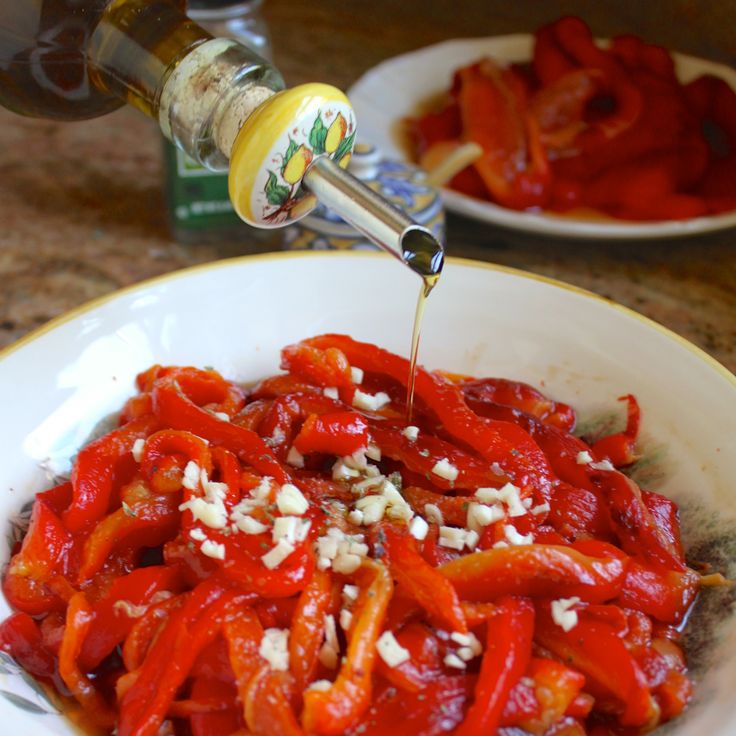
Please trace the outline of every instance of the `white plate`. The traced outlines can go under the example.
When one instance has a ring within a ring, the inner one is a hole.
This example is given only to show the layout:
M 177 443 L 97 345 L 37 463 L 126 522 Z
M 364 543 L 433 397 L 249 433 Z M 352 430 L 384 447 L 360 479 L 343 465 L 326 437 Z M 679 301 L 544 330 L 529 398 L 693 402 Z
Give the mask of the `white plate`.
M 6 535 L 19 508 L 48 483 L 44 466 L 62 470 L 101 418 L 118 409 L 133 390 L 134 375 L 154 363 L 212 365 L 230 379 L 251 381 L 278 371 L 280 349 L 293 341 L 327 331 L 345 332 L 406 355 L 419 279 L 385 255 L 365 253 L 302 253 L 260 256 L 216 263 L 160 278 L 97 301 L 54 322 L 0 354 L 0 515 Z M 547 393 L 580 409 L 585 422 L 603 412 L 623 414 L 617 397 L 629 391 L 637 395 L 643 410 L 643 442 L 654 487 L 681 501 L 686 540 L 699 555 L 722 555 L 730 572 L 736 574 L 736 450 L 736 378 L 695 347 L 644 318 L 586 292 L 512 270 L 452 259 L 427 305 L 420 360 L 424 365 L 465 373 L 514 377 L 543 387 Z M 671 733 L 724 735 L 736 727 L 732 704 L 736 681 L 736 618 L 721 592 L 707 591 L 692 624 L 702 643 L 696 658 L 698 680 L 695 706 Z M 0 715 L 6 734 L 74 733 L 62 717 L 37 713 L 51 707 L 0 658 Z M 8 546 L 0 543 L 0 564 L 8 560 Z M 8 605 L 0 598 L 0 619 L 8 613 Z
M 488 55 L 502 62 L 521 62 L 531 59 L 534 38 L 528 33 L 496 37 L 450 40 L 387 60 L 369 70 L 347 92 L 355 108 L 360 138 L 378 146 L 387 158 L 405 161 L 411 160 L 399 134 L 402 119 L 416 114 L 419 105 L 433 96 L 448 89 L 455 69 Z M 736 225 L 736 212 L 681 221 L 666 221 L 650 223 L 576 219 L 552 213 L 536 213 L 515 211 L 443 188 L 443 194 L 448 210 L 490 223 L 524 231 L 569 238 L 639 239 L 688 236 L 726 228 Z M 723 65 L 689 56 L 673 54 L 679 78 L 685 83 L 702 74 L 713 74 L 723 78 L 736 89 L 736 71 Z

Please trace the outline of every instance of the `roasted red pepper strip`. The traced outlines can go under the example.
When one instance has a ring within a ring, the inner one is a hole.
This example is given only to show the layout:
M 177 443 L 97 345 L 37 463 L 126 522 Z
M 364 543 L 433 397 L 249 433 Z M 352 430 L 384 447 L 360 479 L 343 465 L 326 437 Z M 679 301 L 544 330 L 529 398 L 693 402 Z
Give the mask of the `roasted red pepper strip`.
M 492 200 L 514 209 L 523 209 L 544 204 L 548 196 L 550 173 L 545 154 L 539 139 L 539 132 L 532 118 L 526 111 L 523 87 L 512 71 L 498 66 L 490 59 L 483 59 L 480 63 L 459 69 L 460 88 L 458 94 L 464 139 L 478 143 L 484 152 L 473 164 L 483 180 Z
M 608 458 L 615 467 L 622 467 L 631 464 L 637 460 L 639 456 L 636 452 L 636 444 L 640 423 L 640 409 L 635 397 L 630 394 L 619 398 L 620 401 L 627 401 L 627 422 L 625 430 L 602 438 L 592 445 L 592 452 L 596 458 Z
M 694 602 L 700 588 L 700 575 L 686 567 L 683 571 L 663 569 L 642 560 L 630 559 L 617 603 L 622 606 L 638 609 L 664 623 L 678 624 L 683 620 Z
M 464 400 L 460 389 L 441 377 L 418 367 L 416 376 L 415 399 L 434 413 L 446 432 L 460 442 L 474 449 L 490 463 L 498 462 L 501 468 L 515 478 L 515 483 L 524 485 L 526 479 L 545 495 L 549 495 L 548 486 L 551 476 L 547 460 L 528 434 L 514 424 L 482 419 L 470 410 Z M 322 335 L 305 342 L 314 347 L 338 347 L 347 357 L 351 364 L 370 372 L 387 375 L 405 386 L 409 373 L 409 362 L 405 359 L 370 344 L 358 342 L 349 337 L 340 335 Z
M 585 677 L 580 673 L 555 660 L 538 658 L 532 658 L 526 674 L 534 680 L 534 690 L 539 706 L 539 713 L 534 717 L 525 719 L 519 722 L 520 726 L 531 733 L 546 733 L 547 729 L 565 715 L 585 684 Z
M 264 630 L 253 609 L 249 607 L 241 607 L 236 615 L 226 618 L 223 624 L 223 633 L 227 646 L 229 660 L 235 679 L 242 707 L 246 702 L 249 682 L 262 666 L 263 661 L 259 653 L 259 648 L 264 634 Z
M 618 471 L 606 470 L 596 470 L 592 478 L 597 484 L 607 504 L 612 527 L 618 536 L 622 549 L 630 555 L 641 555 L 652 562 L 677 571 L 683 571 L 685 567 L 679 556 L 678 551 L 657 526 L 651 513 L 644 503 L 641 491 L 634 482 Z
M 473 703 L 455 732 L 456 736 L 476 736 L 480 734 L 494 734 L 500 722 L 506 700 L 511 690 L 523 675 L 530 660 L 535 617 L 534 608 L 527 599 L 502 598 L 488 624 L 486 643 Z
M 346 411 L 319 415 L 310 414 L 303 424 L 299 433 L 294 439 L 293 446 L 301 453 L 319 452 L 341 456 L 351 455 L 368 445 L 368 427 L 364 419 L 355 412 Z
M 146 438 L 156 426 L 157 422 L 153 417 L 145 416 L 134 420 L 91 443 L 79 452 L 72 471 L 73 497 L 72 503 L 62 516 L 63 522 L 71 532 L 78 532 L 102 518 L 108 511 L 113 491 L 117 467 L 122 460 L 127 459 L 132 462 L 131 451 L 136 440 Z
M 455 733 L 451 730 L 463 719 L 463 710 L 471 689 L 471 684 L 468 677 L 440 677 L 415 693 L 402 691 L 389 684 L 378 690 L 371 706 L 357 723 L 346 731 L 346 736 L 436 736 L 448 733 Z
M 59 675 L 73 696 L 84 708 L 87 715 L 93 719 L 96 725 L 111 728 L 115 721 L 115 715 L 96 688 L 93 682 L 82 672 L 78 660 L 86 636 L 93 621 L 93 612 L 83 593 L 77 593 L 69 603 L 66 615 L 66 625 L 59 653 Z
M 394 667 L 388 666 L 380 657 L 377 661 L 377 673 L 394 685 L 404 691 L 413 693 L 424 689 L 432 682 L 445 675 L 439 640 L 433 631 L 426 625 L 417 621 L 411 621 L 396 634 L 396 638 L 400 645 L 410 653 L 410 659 Z
M 8 600 L 14 607 L 31 615 L 35 615 L 46 612 L 57 605 L 58 601 L 53 592 L 47 585 L 57 571 L 61 572 L 65 566 L 66 556 L 73 544 L 72 536 L 46 502 L 39 497 L 34 501 L 29 528 L 19 552 L 12 557 L 6 574 L 3 580 L 3 590 Z
M 157 734 L 176 692 L 186 678 L 199 652 L 215 638 L 233 605 L 238 603 L 237 596 L 217 581 L 208 581 L 198 586 L 190 595 L 184 606 L 173 614 L 153 644 L 141 667 L 135 674 L 135 680 L 119 700 L 118 733 L 122 736 L 153 736 Z
M 169 712 L 169 716 L 189 717 L 193 736 L 220 736 L 234 733 L 245 724 L 236 708 L 224 708 L 216 711 L 199 713 L 195 712 L 188 713 L 177 711 L 172 707 Z M 228 688 L 219 680 L 212 678 L 196 677 L 193 681 L 191 692 L 191 700 L 195 703 L 218 698 L 224 700 L 224 704 L 235 703 L 234 693 L 227 692 Z M 223 699 L 223 690 L 226 694 Z
M 290 669 L 294 679 L 294 685 L 297 692 L 301 693 L 308 684 L 312 681 L 319 662 L 319 653 L 324 635 L 324 622 L 333 598 L 333 581 L 330 572 L 315 570 L 309 583 L 300 595 L 293 617 L 289 639 L 289 655 Z
M 227 383 L 222 379 L 218 382 L 213 381 L 211 374 L 193 369 L 181 369 L 157 379 L 153 389 L 153 402 L 155 411 L 161 422 L 176 429 L 189 431 L 215 444 L 220 445 L 241 456 L 251 465 L 265 475 L 269 475 L 282 484 L 290 480 L 289 475 L 273 455 L 271 449 L 256 433 L 216 417 L 200 405 L 223 400 L 227 392 Z
M 302 343 L 298 343 L 287 347 L 282 350 L 281 361 L 281 367 L 296 375 L 304 378 L 309 382 L 325 387 L 348 388 L 352 386 L 352 379 L 351 368 L 347 358 L 339 349 L 330 347 L 323 349 L 318 349 Z
M 0 650 L 9 653 L 21 667 L 35 677 L 45 680 L 50 681 L 56 673 L 56 658 L 53 652 L 48 649 L 43 640 L 39 625 L 27 613 L 14 613 L 3 621 L 0 625 Z
M 84 543 L 78 574 L 79 583 L 87 581 L 102 568 L 114 550 L 137 550 L 143 547 L 157 547 L 174 537 L 178 530 L 181 515 L 178 510 L 180 499 L 176 495 L 168 493 L 154 494 L 141 482 L 134 482 L 125 487 L 122 493 L 124 506 L 109 514 L 97 524 Z
M 536 597 L 563 596 L 577 596 L 586 601 L 601 602 L 613 599 L 622 589 L 627 561 L 618 549 L 604 543 L 577 543 L 570 547 L 535 544 L 486 550 L 463 556 L 442 566 L 440 570 L 453 584 L 461 598 L 478 601 L 493 600 L 504 595 L 520 595 Z
M 151 602 L 156 603 L 163 599 L 161 595 L 170 596 L 182 589 L 181 571 L 175 567 L 163 566 L 153 566 L 135 570 L 129 574 L 114 580 L 106 596 L 92 606 L 93 621 L 90 626 L 79 655 L 80 665 L 83 671 L 88 672 L 96 668 L 99 664 L 117 645 L 123 641 L 135 624 L 137 619 L 145 610 Z
M 145 442 L 141 462 L 141 471 L 155 492 L 162 493 L 180 490 L 184 470 L 188 462 L 194 462 L 209 475 L 212 470 L 211 454 L 207 443 L 199 437 L 189 432 L 165 429 L 152 434 Z
M 547 605 L 538 605 L 537 610 L 537 623 L 535 631 L 535 640 L 559 658 L 586 676 L 586 689 L 599 698 L 614 698 L 618 708 L 622 725 L 654 727 L 658 711 L 647 686 L 646 678 L 622 640 L 609 625 L 599 620 L 589 619 L 581 613 L 576 625 L 568 633 L 555 623 Z
M 263 665 L 250 681 L 248 685 L 245 697 L 245 719 L 249 729 L 255 736 L 304 736 L 290 703 L 286 690 L 290 685 L 287 673 L 272 671 L 269 665 Z
M 307 732 L 328 735 L 343 734 L 365 711 L 371 702 L 372 674 L 376 653 L 375 647 L 392 592 L 393 583 L 387 569 L 380 563 L 364 562 L 361 569 L 372 576 L 370 583 L 361 593 L 356 606 L 359 610 L 355 613 L 346 658 L 332 686 L 326 691 L 307 690 L 304 695 L 303 726 Z
M 427 563 L 417 550 L 415 541 L 406 528 L 390 524 L 381 524 L 374 532 L 374 539 L 381 541 L 385 548 L 391 573 L 396 582 L 427 611 L 431 620 L 441 628 L 466 634 L 468 629 L 458 595 L 449 579 L 438 570 Z

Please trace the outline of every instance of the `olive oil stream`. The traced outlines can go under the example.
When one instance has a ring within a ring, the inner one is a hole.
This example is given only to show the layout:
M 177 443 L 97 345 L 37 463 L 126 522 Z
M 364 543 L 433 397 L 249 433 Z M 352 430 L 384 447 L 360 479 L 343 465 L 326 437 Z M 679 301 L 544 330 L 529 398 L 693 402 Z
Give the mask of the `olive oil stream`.
M 407 265 L 420 275 L 422 280 L 415 310 L 411 341 L 409 373 L 407 384 L 406 408 L 407 422 L 411 423 L 413 413 L 416 382 L 417 362 L 422 322 L 427 298 L 438 282 L 444 263 L 444 251 L 441 247 L 437 251 L 437 242 L 432 238 L 414 239 L 412 251 L 404 254 Z

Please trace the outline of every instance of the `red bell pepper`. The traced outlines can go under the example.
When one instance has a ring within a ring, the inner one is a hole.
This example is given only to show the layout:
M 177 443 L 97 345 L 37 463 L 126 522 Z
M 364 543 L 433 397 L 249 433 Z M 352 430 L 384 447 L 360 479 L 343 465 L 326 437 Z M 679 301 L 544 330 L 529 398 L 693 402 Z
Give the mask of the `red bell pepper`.
M 151 603 L 156 603 L 168 596 L 180 592 L 182 587 L 181 572 L 176 567 L 162 566 L 153 566 L 139 569 L 114 580 L 107 594 L 93 605 L 91 611 L 92 620 L 79 655 L 79 663 L 82 670 L 88 672 L 95 669 L 114 648 L 124 640 L 133 627 L 136 621 L 148 608 Z
M 38 624 L 27 613 L 14 613 L 3 621 L 0 625 L 0 650 L 9 653 L 21 667 L 35 677 L 50 682 L 57 672 L 56 659 L 53 652 L 49 650 L 44 641 Z
M 563 597 L 578 596 L 585 601 L 600 602 L 612 599 L 621 592 L 628 560 L 615 547 L 601 542 L 578 542 L 569 547 L 535 544 L 486 550 L 461 557 L 442 566 L 440 570 L 453 584 L 461 598 L 479 601 L 492 601 L 503 595 L 519 595 L 537 597 L 559 596 Z
M 141 462 L 141 471 L 156 493 L 174 492 L 180 490 L 184 470 L 188 462 L 194 462 L 210 476 L 212 469 L 211 454 L 207 443 L 199 437 L 189 432 L 166 429 L 157 432 L 148 437 L 144 446 Z
M 95 687 L 95 683 L 81 670 L 78 660 L 87 634 L 93 622 L 93 611 L 82 592 L 73 596 L 67 609 L 66 618 L 66 625 L 59 653 L 59 675 L 71 694 L 83 707 L 87 716 L 98 726 L 109 728 L 115 723 L 115 714 Z
M 466 634 L 468 629 L 458 595 L 450 581 L 442 572 L 428 564 L 418 551 L 415 542 L 405 526 L 383 523 L 374 530 L 373 539 L 384 546 L 390 570 L 395 581 L 400 586 L 426 610 L 431 621 L 441 628 Z
M 329 572 L 315 570 L 311 580 L 300 595 L 293 617 L 289 639 L 289 654 L 290 670 L 293 677 L 296 691 L 300 694 L 313 679 L 319 663 L 319 655 L 324 636 L 325 617 L 330 610 L 333 599 L 333 579 Z
M 550 171 L 535 122 L 525 109 L 525 97 L 523 86 L 512 71 L 498 66 L 490 59 L 484 59 L 480 63 L 459 69 L 460 88 L 458 98 L 465 140 L 479 143 L 484 153 L 473 164 L 486 185 L 491 199 L 505 206 L 520 209 L 544 205 L 548 196 Z
M 570 666 L 584 674 L 586 678 L 586 689 L 597 698 L 609 699 L 619 715 L 620 723 L 625 726 L 654 727 L 659 712 L 650 693 L 644 674 L 622 640 L 606 622 L 585 616 L 581 611 L 577 624 L 569 631 L 564 631 L 553 619 L 548 606 L 539 604 L 537 608 L 537 621 L 535 631 L 535 641 Z
M 102 518 L 107 512 L 111 501 L 117 473 L 120 469 L 120 465 L 126 462 L 130 466 L 133 462 L 131 451 L 136 440 L 146 438 L 156 427 L 157 421 L 148 415 L 134 420 L 94 441 L 80 451 L 75 461 L 72 473 L 73 495 L 72 503 L 63 514 L 62 519 L 66 527 L 72 532 L 79 532 Z
M 284 348 L 281 354 L 281 367 L 311 383 L 324 387 L 348 388 L 352 387 L 352 376 L 350 363 L 344 353 L 338 348 L 317 349 L 301 342 Z
M 250 732 L 258 736 L 304 736 L 290 703 L 287 691 L 290 686 L 287 673 L 272 671 L 268 665 L 263 665 L 250 680 L 244 699 L 245 719 Z
M 380 563 L 364 562 L 361 570 L 372 578 L 360 595 L 356 605 L 346 657 L 332 686 L 327 691 L 307 690 L 304 695 L 303 724 L 306 732 L 336 736 L 343 733 L 360 718 L 370 705 L 372 688 L 372 676 L 376 655 L 376 646 L 393 588 L 393 583 L 387 569 Z
M 3 579 L 3 592 L 12 606 L 31 615 L 41 614 L 60 606 L 60 601 L 48 584 L 57 573 L 61 574 L 65 572 L 67 554 L 74 544 L 72 536 L 62 523 L 57 515 L 42 498 L 37 498 L 33 506 L 29 528 L 19 552 L 12 557 L 6 574 Z
M 619 397 L 619 401 L 627 401 L 627 417 L 626 428 L 622 431 L 599 439 L 592 446 L 593 457 L 609 459 L 614 466 L 621 467 L 632 464 L 639 458 L 636 452 L 636 443 L 639 431 L 641 416 L 639 405 L 635 397 L 631 394 Z
M 216 581 L 207 581 L 190 593 L 185 604 L 171 616 L 149 650 L 134 680 L 119 699 L 118 733 L 122 736 L 153 736 L 157 734 L 177 691 L 186 678 L 197 656 L 218 634 L 225 619 L 241 607 L 243 599 Z
M 157 379 L 152 392 L 154 409 L 161 422 L 170 427 L 191 432 L 215 444 L 220 445 L 241 456 L 251 465 L 263 474 L 274 478 L 281 484 L 289 482 L 290 476 L 274 456 L 267 444 L 255 433 L 233 423 L 219 419 L 204 407 L 212 403 L 223 402 L 227 399 L 230 386 L 223 378 L 216 382 L 209 373 L 192 369 L 179 369 Z
M 193 736 L 220 736 L 224 734 L 232 734 L 244 726 L 244 720 L 240 709 L 236 707 L 225 708 L 209 712 L 200 712 L 184 713 L 175 711 L 172 707 L 169 712 L 170 716 L 188 716 Z M 228 696 L 225 702 L 236 706 L 235 693 L 230 693 L 228 688 L 220 681 L 212 678 L 196 677 L 193 681 L 191 689 L 191 700 L 195 703 L 219 698 L 223 699 L 223 689 Z
M 367 446 L 369 438 L 368 426 L 363 418 L 357 412 L 345 411 L 318 415 L 310 414 L 303 424 L 298 434 L 294 439 L 293 446 L 302 454 L 317 452 L 342 456 L 350 455 Z
M 406 692 L 388 684 L 378 688 L 370 707 L 361 718 L 346 731 L 346 736 L 437 736 L 448 733 L 454 733 L 452 729 L 462 720 L 464 708 L 471 691 L 471 684 L 468 677 L 442 677 L 436 679 L 417 692 Z
M 653 565 L 646 560 L 630 559 L 618 601 L 619 605 L 639 610 L 666 624 L 679 624 L 685 617 L 695 600 L 700 588 L 700 576 L 694 571 L 687 568 L 680 570 L 668 569 Z
M 433 413 L 449 436 L 478 452 L 489 463 L 498 462 L 502 470 L 512 476 L 518 485 L 525 485 L 527 481 L 548 496 L 551 475 L 546 458 L 526 432 L 513 424 L 482 419 L 469 409 L 459 388 L 440 376 L 430 373 L 419 367 L 416 374 L 415 401 Z M 387 375 L 405 387 L 409 374 L 409 362 L 405 359 L 370 344 L 358 342 L 346 336 L 336 335 L 323 335 L 304 342 L 313 347 L 338 347 L 347 357 L 351 364 L 370 372 Z
M 534 608 L 528 600 L 515 598 L 502 598 L 498 603 L 497 609 L 487 626 L 487 638 L 473 704 L 469 708 L 462 723 L 455 732 L 457 736 L 475 736 L 482 733 L 495 733 L 500 722 L 507 697 L 525 671 L 530 661 L 534 624 Z

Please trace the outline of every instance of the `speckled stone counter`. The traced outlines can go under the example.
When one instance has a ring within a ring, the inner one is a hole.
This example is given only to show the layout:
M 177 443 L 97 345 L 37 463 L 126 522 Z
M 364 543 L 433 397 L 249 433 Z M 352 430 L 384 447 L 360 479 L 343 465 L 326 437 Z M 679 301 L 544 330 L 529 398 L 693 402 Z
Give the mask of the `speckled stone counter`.
M 90 299 L 152 276 L 211 260 L 282 248 L 282 235 L 278 232 L 249 241 L 229 239 L 213 244 L 181 245 L 170 237 L 165 213 L 160 139 L 154 124 L 131 110 L 123 110 L 101 119 L 71 125 L 27 119 L 0 110 L 0 345 L 5 346 L 42 323 Z M 448 222 L 448 253 L 517 267 L 572 283 L 624 304 L 666 326 L 707 351 L 729 369 L 736 372 L 736 230 L 685 240 L 613 243 L 567 241 L 520 234 L 451 215 Z M 531 0 L 512 4 L 474 1 L 457 4 L 436 0 L 422 4 L 425 13 L 419 18 L 404 5 L 383 0 L 370 3 L 371 12 L 357 21 L 356 16 L 365 3 L 319 0 L 312 4 L 267 0 L 263 8 L 274 37 L 275 59 L 290 85 L 317 78 L 345 88 L 380 59 L 447 38 L 531 30 L 560 11 Z M 736 11 L 721 7 L 698 13 L 698 3 L 665 1 L 651 3 L 646 16 L 637 15 L 635 3 L 599 2 L 585 17 L 601 36 L 629 30 L 681 49 L 734 63 Z M 687 17 L 691 34 L 679 22 L 666 26 L 656 21 L 674 6 Z M 594 4 L 567 2 L 564 10 L 573 13 Z

